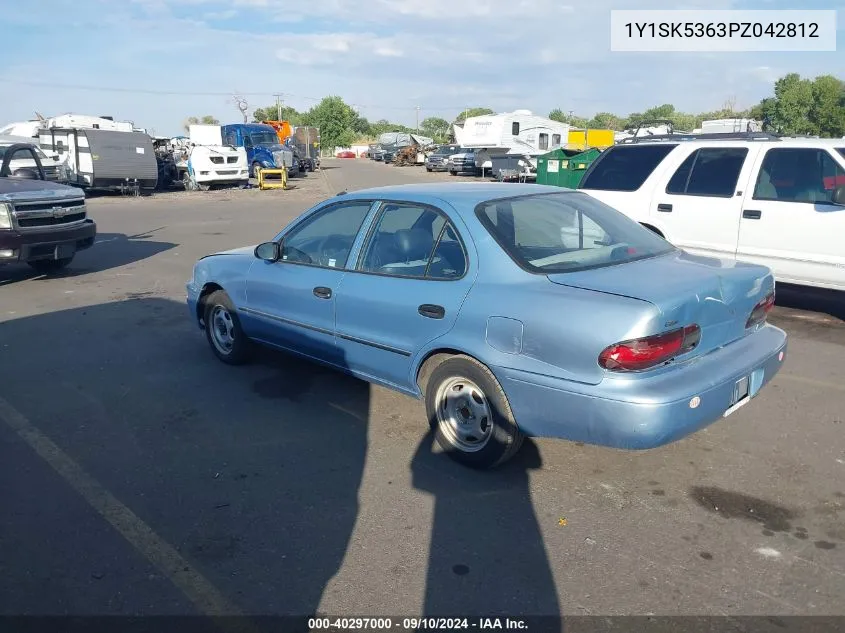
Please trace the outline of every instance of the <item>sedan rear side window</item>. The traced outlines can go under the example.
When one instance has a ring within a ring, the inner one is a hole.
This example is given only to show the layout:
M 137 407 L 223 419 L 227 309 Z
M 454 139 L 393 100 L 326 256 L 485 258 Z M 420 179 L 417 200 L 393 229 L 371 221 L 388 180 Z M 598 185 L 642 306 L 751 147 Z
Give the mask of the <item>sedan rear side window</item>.
M 647 145 L 615 146 L 605 151 L 603 155 L 598 158 L 587 172 L 578 188 L 611 191 L 635 191 L 640 188 L 653 171 L 677 145 L 673 144 L 652 144 Z
M 358 270 L 365 272 L 404 277 L 439 279 L 453 279 L 462 277 L 466 270 L 466 261 L 463 248 L 452 226 L 442 214 L 429 207 L 408 203 L 388 203 L 384 207 L 365 248 Z
M 703 148 L 695 151 L 681 164 L 667 185 L 666 193 L 678 195 L 692 195 L 726 197 L 733 197 L 743 164 L 748 153 L 747 148 Z
M 620 264 L 673 252 L 674 247 L 665 240 L 607 205 L 585 194 L 578 193 L 560 194 L 545 194 L 488 201 L 477 206 L 477 214 L 481 222 L 507 254 L 521 267 L 531 272 L 546 274 L 571 272 Z

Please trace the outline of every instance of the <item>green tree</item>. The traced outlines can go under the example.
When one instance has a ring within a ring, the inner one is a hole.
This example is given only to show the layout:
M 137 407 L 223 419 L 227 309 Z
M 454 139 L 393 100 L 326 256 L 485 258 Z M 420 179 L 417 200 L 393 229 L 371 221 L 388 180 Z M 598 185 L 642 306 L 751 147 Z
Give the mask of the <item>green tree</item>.
M 295 126 L 302 125 L 303 114 L 298 111 L 294 108 L 290 106 L 281 106 L 281 119 L 279 119 L 279 113 L 276 105 L 271 105 L 266 107 L 256 109 L 253 114 L 253 121 L 258 122 L 268 120 L 278 120 L 287 121 Z
M 557 108 L 550 112 L 547 118 L 559 122 L 568 124 L 573 127 L 578 128 L 586 128 L 589 121 L 585 118 L 574 115 L 570 116 L 562 111 L 561 109 Z
M 188 117 L 183 124 L 183 126 L 186 132 L 189 131 L 190 125 L 204 124 L 207 125 L 220 125 L 220 121 L 211 115 L 205 115 L 201 117 L 192 116 Z
M 353 143 L 357 135 L 353 127 L 357 119 L 356 112 L 338 96 L 324 97 L 321 102 L 309 110 L 303 118 L 303 125 L 318 127 L 320 130 L 321 146 L 332 150 L 336 147 L 348 147 Z
M 384 119 L 377 120 L 379 121 L 374 122 L 369 125 L 369 132 L 372 137 L 377 137 L 382 134 L 393 132 L 411 132 L 412 130 L 403 125 L 391 122 Z
M 670 120 L 674 122 L 676 117 L 682 113 L 676 112 L 675 107 L 671 104 L 664 104 L 647 109 L 642 115 L 642 120 Z
M 824 75 L 815 78 L 812 84 L 812 92 L 813 98 L 808 117 L 814 128 L 814 132 L 820 136 L 840 138 L 845 134 L 845 82 L 831 75 Z
M 813 90 L 813 83 L 807 79 L 802 79 L 798 73 L 790 73 L 777 81 L 774 88 L 776 103 L 774 109 L 773 125 L 784 134 L 794 134 L 801 135 L 814 133 L 814 126 L 809 117 L 813 106 L 814 97 Z
M 496 114 L 493 109 L 481 107 L 475 107 L 473 108 L 468 108 L 460 113 L 459 113 L 454 122 L 457 123 L 462 123 L 468 118 L 480 116 Z
M 443 118 L 435 117 L 427 117 L 420 124 L 420 130 L 422 134 L 431 138 L 438 142 L 443 142 L 448 136 L 450 127 L 450 123 Z
M 622 121 L 619 117 L 611 113 L 605 112 L 598 113 L 588 122 L 587 127 L 593 129 L 603 129 L 620 130 Z

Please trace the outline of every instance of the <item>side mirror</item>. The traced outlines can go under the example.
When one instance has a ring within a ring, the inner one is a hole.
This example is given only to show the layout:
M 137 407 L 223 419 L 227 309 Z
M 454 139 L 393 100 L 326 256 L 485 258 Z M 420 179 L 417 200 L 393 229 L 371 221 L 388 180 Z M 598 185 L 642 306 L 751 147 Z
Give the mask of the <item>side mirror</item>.
M 845 206 L 845 186 L 839 186 L 834 189 L 832 198 L 832 202 L 835 204 Z
M 53 160 L 57 162 L 59 161 L 59 156 L 57 155 L 53 155 Z
M 281 255 L 281 246 L 279 242 L 266 242 L 258 245 L 255 249 L 254 253 L 256 258 L 269 262 L 275 262 L 279 260 Z

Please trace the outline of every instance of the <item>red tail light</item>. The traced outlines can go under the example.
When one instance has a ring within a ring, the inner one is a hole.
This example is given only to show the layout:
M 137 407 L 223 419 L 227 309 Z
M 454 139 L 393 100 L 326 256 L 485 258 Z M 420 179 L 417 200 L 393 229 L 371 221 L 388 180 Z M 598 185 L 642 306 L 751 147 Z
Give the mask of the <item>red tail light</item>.
M 683 328 L 652 336 L 625 341 L 607 347 L 599 356 L 598 362 L 601 367 L 613 371 L 633 371 L 647 369 L 663 363 L 679 355 L 689 352 L 697 346 L 700 340 L 701 332 L 698 325 L 694 324 Z
M 772 291 L 754 307 L 746 323 L 746 328 L 750 328 L 754 326 L 765 322 L 769 313 L 773 309 L 775 302 L 775 293 Z

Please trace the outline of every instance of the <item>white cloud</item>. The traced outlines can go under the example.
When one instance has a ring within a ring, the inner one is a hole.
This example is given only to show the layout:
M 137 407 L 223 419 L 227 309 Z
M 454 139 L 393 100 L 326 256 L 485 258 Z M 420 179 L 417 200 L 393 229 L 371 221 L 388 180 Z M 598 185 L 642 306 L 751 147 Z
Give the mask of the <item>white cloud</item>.
M 285 103 L 304 110 L 324 95 L 336 94 L 358 105 L 363 116 L 413 123 L 419 104 L 422 116 L 454 117 L 460 109 L 478 105 L 500 110 L 526 108 L 543 114 L 556 107 L 587 115 L 599 111 L 630 112 L 669 102 L 684 110 L 712 110 L 734 95 L 739 105 L 750 105 L 771 92 L 771 81 L 788 71 L 813 75 L 845 67 L 843 53 L 785 54 L 622 54 L 609 51 L 609 10 L 642 7 L 647 0 L 592 0 L 573 9 L 568 0 L 426 0 L 322 0 L 306 3 L 283 0 L 133 0 L 129 4 L 102 0 L 60 0 L 78 24 L 73 32 L 87 43 L 55 54 L 55 44 L 67 37 L 64 24 L 50 18 L 59 10 L 44 3 L 14 3 L 5 9 L 0 36 L 8 45 L 2 78 L 204 94 L 151 95 L 17 86 L 15 99 L 0 100 L 0 123 L 30 117 L 33 110 L 108 113 L 165 131 L 177 131 L 184 116 L 206 113 L 235 121 L 239 114 L 224 94 L 242 90 L 253 108 L 274 102 L 273 93 L 285 93 Z M 735 0 L 693 0 L 688 8 L 731 8 Z

